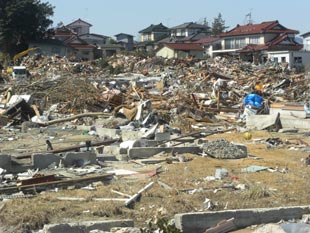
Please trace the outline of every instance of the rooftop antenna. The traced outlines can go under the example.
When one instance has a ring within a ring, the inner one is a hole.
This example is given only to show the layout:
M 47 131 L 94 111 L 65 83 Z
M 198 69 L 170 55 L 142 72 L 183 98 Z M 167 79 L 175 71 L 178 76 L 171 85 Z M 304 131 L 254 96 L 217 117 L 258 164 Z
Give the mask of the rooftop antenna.
M 250 11 L 247 15 L 246 13 L 245 20 L 245 24 L 253 24 L 252 15 L 252 9 L 250 9 Z

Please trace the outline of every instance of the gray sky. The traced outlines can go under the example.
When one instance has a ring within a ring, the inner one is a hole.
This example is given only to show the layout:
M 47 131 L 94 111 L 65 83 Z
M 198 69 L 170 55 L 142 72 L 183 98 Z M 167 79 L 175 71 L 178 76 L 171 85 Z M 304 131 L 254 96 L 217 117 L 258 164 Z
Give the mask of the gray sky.
M 294 4 L 294 1 L 274 0 L 211 0 L 197 0 L 193 1 L 175 0 L 158 0 L 154 1 L 140 0 L 73 0 L 42 0 L 42 2 L 48 2 L 55 7 L 53 20 L 55 25 L 61 21 L 66 25 L 80 18 L 92 24 L 91 33 L 104 34 L 102 35 L 113 36 L 119 33 L 125 33 L 133 35 L 138 40 L 138 32 L 152 24 L 162 23 L 168 27 L 173 27 L 188 22 L 203 22 L 204 17 L 211 24 L 214 18 L 221 13 L 226 25 L 231 29 L 238 24 L 245 24 L 247 14 L 251 12 L 251 17 L 254 23 L 259 23 L 265 21 L 279 20 L 282 25 L 288 28 L 298 30 L 301 34 L 310 31 L 310 13 L 309 15 L 310 4 L 310 0 L 300 0 Z

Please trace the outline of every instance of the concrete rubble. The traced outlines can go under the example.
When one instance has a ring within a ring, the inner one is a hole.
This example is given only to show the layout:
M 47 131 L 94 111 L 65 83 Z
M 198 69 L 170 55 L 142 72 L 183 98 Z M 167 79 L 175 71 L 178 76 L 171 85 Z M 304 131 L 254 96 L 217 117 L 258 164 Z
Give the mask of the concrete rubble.
M 75 189 L 93 188 L 93 183 L 99 181 L 107 185 L 119 178 L 120 174 L 146 180 L 165 171 L 162 164 L 182 164 L 191 161 L 189 154 L 201 157 L 215 158 L 219 160 L 251 158 L 246 145 L 221 139 L 209 140 L 209 136 L 233 132 L 247 132 L 253 130 L 267 130 L 271 132 L 292 132 L 287 129 L 301 130 L 309 128 L 310 122 L 304 108 L 310 97 L 308 81 L 303 73 L 297 73 L 293 70 L 288 70 L 274 64 L 256 65 L 226 58 L 218 58 L 206 60 L 183 60 L 165 59 L 157 57 L 145 58 L 129 55 L 116 55 L 107 60 L 84 62 L 71 61 L 66 58 L 36 56 L 26 57 L 23 62 L 31 72 L 31 79 L 28 83 L 10 82 L 4 83 L 0 90 L 0 143 L 7 144 L 14 142 L 13 146 L 3 146 L 0 150 L 0 192 L 2 200 L 22 198 L 35 198 L 39 193 L 74 186 Z M 217 203 L 208 208 L 211 212 L 199 213 L 199 218 L 193 213 L 175 215 L 175 226 L 183 232 L 212 232 L 211 227 L 224 227 L 218 224 L 222 220 L 235 219 L 225 223 L 229 229 L 239 229 L 251 225 L 301 218 L 303 214 L 309 214 L 309 207 L 300 207 L 276 210 L 243 210 L 218 213 L 212 212 Z M 104 222 L 51 224 L 45 226 L 40 232 L 99 232 L 109 231 L 114 227 L 134 227 L 134 220 L 109 220 Z M 134 203 L 154 185 L 173 192 L 198 193 L 207 188 L 195 188 L 188 190 L 177 190 L 160 181 L 146 183 L 141 182 L 139 191 L 122 199 L 99 197 L 97 201 L 119 201 L 129 208 L 134 208 Z M 264 144 L 269 148 L 309 147 L 304 141 L 282 141 L 275 138 L 253 140 L 253 144 Z M 132 163 L 143 167 L 150 164 L 157 165 L 148 174 L 119 169 L 117 164 Z M 232 172 L 224 168 L 216 170 L 215 175 L 205 178 L 209 181 L 233 177 Z M 240 186 L 231 183 L 222 185 L 221 189 L 246 190 L 247 185 Z M 27 147 L 18 142 L 30 137 Z M 127 231 L 115 230 L 110 232 L 134 232 L 138 229 L 133 228 Z M 71 201 L 88 201 L 84 198 L 72 198 Z

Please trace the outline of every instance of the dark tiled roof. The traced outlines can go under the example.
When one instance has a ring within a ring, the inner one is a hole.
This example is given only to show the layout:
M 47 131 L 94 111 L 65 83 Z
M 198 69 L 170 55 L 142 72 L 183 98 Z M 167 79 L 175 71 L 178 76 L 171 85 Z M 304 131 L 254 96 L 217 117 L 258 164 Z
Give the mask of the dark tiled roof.
M 285 33 L 298 34 L 299 32 L 295 30 L 288 29 L 283 26 L 276 20 L 276 21 L 263 22 L 259 24 L 257 24 L 237 25 L 236 27 L 229 31 L 225 33 L 220 34 L 220 37 L 234 36 L 243 35 L 255 34 L 268 33 Z
M 124 33 L 120 33 L 113 36 L 117 37 L 123 35 L 129 37 L 133 37 L 133 35 L 128 34 Z
M 209 28 L 205 25 L 195 23 L 191 22 L 186 22 L 188 23 L 184 23 L 180 25 L 170 28 L 171 30 L 180 29 L 205 29 Z
M 310 32 L 306 32 L 306 33 L 299 35 L 303 38 L 308 37 L 310 34 Z
M 88 34 L 83 34 L 79 35 L 80 37 L 89 35 L 90 36 L 98 37 L 103 39 L 110 38 L 107 36 L 102 35 L 93 33 L 86 33 Z
M 74 35 L 77 33 L 75 32 L 69 28 L 65 26 L 64 26 L 57 28 L 55 31 L 55 35 Z
M 148 27 L 138 32 L 140 33 L 144 33 L 159 32 L 168 32 L 168 27 L 164 26 L 161 22 L 160 24 L 154 25 L 152 24 Z
M 216 37 L 206 37 L 202 38 L 194 42 L 195 43 L 202 44 L 206 44 L 215 42 L 220 40 L 220 38 Z
M 204 50 L 199 44 L 189 43 L 165 43 L 164 45 L 172 49 L 177 50 L 183 50 L 187 51 L 192 50 Z

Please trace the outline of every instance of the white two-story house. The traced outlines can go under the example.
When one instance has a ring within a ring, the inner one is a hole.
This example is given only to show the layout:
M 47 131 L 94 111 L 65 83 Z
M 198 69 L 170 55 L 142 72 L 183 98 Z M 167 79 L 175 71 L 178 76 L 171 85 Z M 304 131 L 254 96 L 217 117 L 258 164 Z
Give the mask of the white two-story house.
M 264 22 L 257 24 L 238 25 L 234 28 L 226 32 L 219 35 L 221 41 L 221 45 L 217 49 L 213 50 L 213 57 L 219 55 L 234 55 L 239 56 L 244 59 L 257 63 L 266 61 L 268 58 L 268 53 L 274 51 L 297 51 L 301 49 L 302 45 L 298 43 L 295 39 L 295 35 L 300 33 L 296 30 L 289 29 L 283 26 L 276 20 L 272 21 Z

